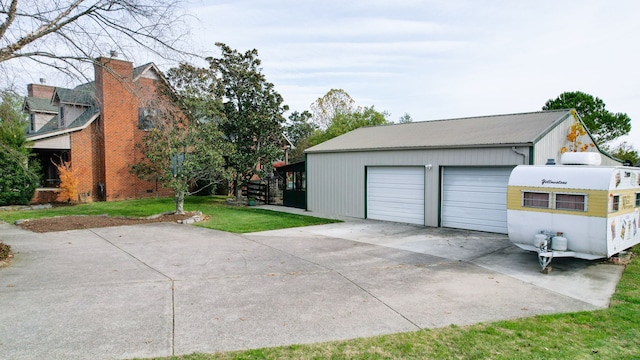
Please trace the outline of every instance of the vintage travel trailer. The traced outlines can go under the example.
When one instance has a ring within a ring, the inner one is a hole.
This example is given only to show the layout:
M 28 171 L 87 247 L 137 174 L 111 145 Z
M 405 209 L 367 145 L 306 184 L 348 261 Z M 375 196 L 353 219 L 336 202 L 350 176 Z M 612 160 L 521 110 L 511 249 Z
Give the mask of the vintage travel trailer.
M 542 271 L 546 268 L 554 257 L 573 257 L 585 259 L 607 258 L 640 243 L 640 168 L 620 166 L 600 166 L 600 155 L 596 153 L 568 153 L 563 154 L 559 165 L 545 165 L 541 166 L 525 165 L 517 166 L 511 173 L 508 185 L 507 206 L 507 223 L 509 239 L 514 244 L 523 249 L 537 252 Z

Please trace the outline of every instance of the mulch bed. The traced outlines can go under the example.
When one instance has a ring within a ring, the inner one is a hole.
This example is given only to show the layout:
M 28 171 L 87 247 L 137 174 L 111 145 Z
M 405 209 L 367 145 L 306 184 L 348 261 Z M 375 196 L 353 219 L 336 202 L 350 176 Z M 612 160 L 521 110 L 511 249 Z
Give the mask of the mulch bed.
M 86 216 L 82 215 L 72 216 L 66 216 L 28 220 L 21 223 L 17 226 L 27 230 L 39 233 L 72 230 L 128 225 L 133 225 L 149 223 L 168 222 L 177 222 L 191 217 L 195 214 L 192 212 L 188 212 L 182 215 L 174 214 L 168 214 L 153 218 L 137 218 L 111 217 L 104 215 L 94 215 Z

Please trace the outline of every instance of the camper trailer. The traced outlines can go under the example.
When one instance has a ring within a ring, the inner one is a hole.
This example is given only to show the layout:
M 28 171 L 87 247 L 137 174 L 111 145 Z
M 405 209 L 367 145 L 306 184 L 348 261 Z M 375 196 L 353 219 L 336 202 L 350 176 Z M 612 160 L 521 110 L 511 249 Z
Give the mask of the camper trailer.
M 585 259 L 607 258 L 640 243 L 640 168 L 620 166 L 598 166 L 600 162 L 599 153 L 564 153 L 559 165 L 545 165 L 541 166 L 525 165 L 517 166 L 511 173 L 508 185 L 507 206 L 507 223 L 509 239 L 514 244 L 523 249 L 537 252 L 542 271 L 546 268 L 554 257 L 573 257 Z

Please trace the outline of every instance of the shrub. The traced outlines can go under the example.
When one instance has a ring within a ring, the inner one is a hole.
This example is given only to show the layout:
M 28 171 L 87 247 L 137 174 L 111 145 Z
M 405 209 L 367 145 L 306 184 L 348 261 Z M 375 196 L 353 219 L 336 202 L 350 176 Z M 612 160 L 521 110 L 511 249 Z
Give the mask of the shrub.
M 34 163 L 28 165 L 28 156 L 16 151 L 12 151 L 5 147 L 0 147 L 0 205 L 25 205 L 30 202 L 39 183 L 39 167 Z
M 11 253 L 12 254 L 10 245 L 5 244 L 2 242 L 0 242 L 0 261 L 3 261 L 10 257 Z
M 75 202 L 78 200 L 78 190 L 79 180 L 77 172 L 72 168 L 70 162 L 64 161 L 59 164 L 54 164 L 58 171 L 60 179 L 60 183 L 59 187 L 63 190 L 59 197 L 62 198 L 62 201 Z

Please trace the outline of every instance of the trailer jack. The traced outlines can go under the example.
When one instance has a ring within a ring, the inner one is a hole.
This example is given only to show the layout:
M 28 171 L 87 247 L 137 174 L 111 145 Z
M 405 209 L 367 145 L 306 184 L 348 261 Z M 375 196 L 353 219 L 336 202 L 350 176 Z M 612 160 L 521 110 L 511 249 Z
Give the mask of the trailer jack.
M 546 269 L 553 259 L 553 251 L 549 251 L 545 245 L 544 248 L 542 246 L 538 251 L 538 260 L 541 267 L 541 272 L 545 272 Z
M 541 267 L 541 272 L 546 273 L 549 271 L 545 271 L 553 259 L 554 256 L 552 248 L 553 234 L 550 232 L 542 232 L 542 234 L 546 235 L 546 239 L 542 242 L 537 250 L 538 256 L 538 260 Z

